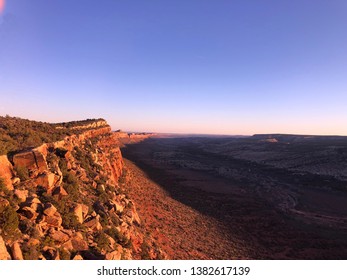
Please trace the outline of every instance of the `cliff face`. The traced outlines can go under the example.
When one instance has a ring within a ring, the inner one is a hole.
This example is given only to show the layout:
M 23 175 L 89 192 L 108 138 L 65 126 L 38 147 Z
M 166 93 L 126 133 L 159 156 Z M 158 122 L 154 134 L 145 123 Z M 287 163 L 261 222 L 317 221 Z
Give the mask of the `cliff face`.
M 135 141 L 133 136 L 122 133 L 120 138 L 119 132 L 113 133 L 107 123 L 100 121 L 96 124 L 88 123 L 88 127 L 84 126 L 84 131 L 77 135 L 66 136 L 63 140 L 44 144 L 38 147 L 0 157 L 0 233 L 0 240 L 4 240 L 6 246 L 0 246 L 0 257 L 18 259 L 122 259 L 161 258 L 165 257 L 152 241 L 146 238 L 146 242 L 151 244 L 150 248 L 144 245 L 144 236 L 148 234 L 141 224 L 135 205 L 126 194 L 126 174 L 123 174 L 123 160 L 119 145 Z M 149 136 L 141 133 L 135 140 L 140 141 Z M 83 129 L 77 123 L 74 128 Z

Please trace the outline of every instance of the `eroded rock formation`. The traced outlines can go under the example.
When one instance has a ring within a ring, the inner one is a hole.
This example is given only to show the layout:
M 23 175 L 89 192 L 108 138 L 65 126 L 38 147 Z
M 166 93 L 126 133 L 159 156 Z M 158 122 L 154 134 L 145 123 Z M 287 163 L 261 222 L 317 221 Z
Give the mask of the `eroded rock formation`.
M 121 132 L 112 132 L 106 122 L 99 121 L 80 126 L 76 125 L 72 129 L 84 129 L 82 133 L 66 136 L 63 140 L 44 144 L 35 148 L 13 153 L 9 157 L 5 155 L 0 157 L 0 175 L 3 187 L 0 191 L 0 259 L 140 259 L 142 254 L 144 235 L 149 235 L 141 226 L 141 219 L 137 213 L 135 205 L 123 191 L 126 187 L 123 173 L 123 159 L 119 146 L 128 143 L 140 141 L 151 136 L 144 134 L 129 134 Z M 157 255 L 152 253 L 151 258 L 163 258 L 164 254 L 158 251 Z

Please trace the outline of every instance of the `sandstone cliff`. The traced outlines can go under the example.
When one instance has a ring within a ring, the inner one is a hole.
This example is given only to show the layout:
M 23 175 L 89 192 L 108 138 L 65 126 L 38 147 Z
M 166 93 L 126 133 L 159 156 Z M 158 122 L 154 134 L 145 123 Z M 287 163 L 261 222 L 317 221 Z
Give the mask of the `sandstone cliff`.
M 0 156 L 0 259 L 120 259 L 165 258 L 164 255 L 146 231 L 137 212 L 134 202 L 128 197 L 126 189 L 126 176 L 123 172 L 123 159 L 119 146 L 149 138 L 147 134 L 128 134 L 121 132 L 112 132 L 110 127 L 103 119 L 96 122 L 66 124 L 62 126 L 56 125 L 57 130 L 70 128 L 79 130 L 78 134 L 67 135 L 61 140 L 43 144 L 37 147 L 15 152 Z

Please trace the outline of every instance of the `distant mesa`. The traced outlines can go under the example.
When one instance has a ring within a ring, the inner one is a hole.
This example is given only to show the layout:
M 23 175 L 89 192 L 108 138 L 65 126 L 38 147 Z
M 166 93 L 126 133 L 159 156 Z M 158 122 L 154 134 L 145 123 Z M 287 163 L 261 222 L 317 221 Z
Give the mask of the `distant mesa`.
M 278 142 L 285 143 L 304 142 L 322 140 L 330 140 L 345 141 L 347 140 L 347 136 L 338 136 L 330 135 L 332 136 L 312 135 L 308 135 L 286 134 L 256 134 L 251 137 L 251 139 L 258 140 L 259 142 L 278 143 Z

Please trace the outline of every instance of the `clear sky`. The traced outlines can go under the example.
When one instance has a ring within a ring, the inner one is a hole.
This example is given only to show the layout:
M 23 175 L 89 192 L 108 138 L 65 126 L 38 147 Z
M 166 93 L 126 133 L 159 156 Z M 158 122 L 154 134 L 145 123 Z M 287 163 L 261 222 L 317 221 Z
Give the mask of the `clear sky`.
M 0 115 L 6 114 L 32 119 L 53 122 L 103 117 L 116 129 L 132 131 L 233 134 L 275 133 L 328 134 L 347 135 L 347 0 L 339 0 L 130 0 L 4 0 L 0 0 Z

